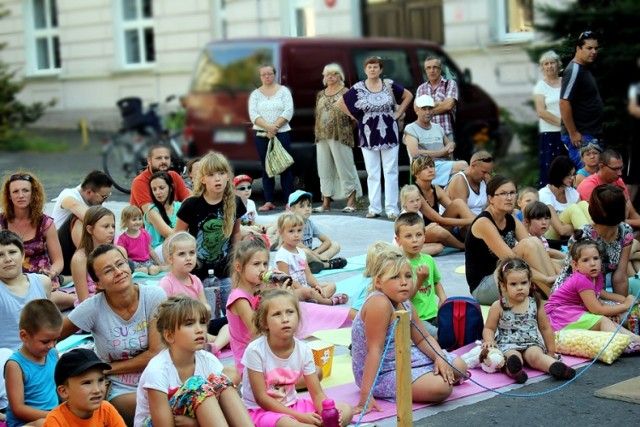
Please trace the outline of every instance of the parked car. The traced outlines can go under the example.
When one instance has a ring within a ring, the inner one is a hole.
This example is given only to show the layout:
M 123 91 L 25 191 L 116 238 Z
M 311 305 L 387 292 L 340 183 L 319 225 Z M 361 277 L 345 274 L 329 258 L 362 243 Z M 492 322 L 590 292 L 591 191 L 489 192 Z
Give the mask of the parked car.
M 322 73 L 324 65 L 335 62 L 343 66 L 347 87 L 365 78 L 363 62 L 370 56 L 381 56 L 384 62 L 383 77 L 392 79 L 414 93 L 419 85 L 426 81 L 423 65 L 425 58 L 434 55 L 441 58 L 443 77 L 457 81 L 459 86 L 459 99 L 455 124 L 456 157 L 468 160 L 475 147 L 493 139 L 497 145 L 504 144 L 498 137 L 499 113 L 497 105 L 487 93 L 472 83 L 469 70 L 461 71 L 439 45 L 428 41 L 389 39 L 274 38 L 270 39 L 240 39 L 215 41 L 205 45 L 196 62 L 187 103 L 187 126 L 194 139 L 192 155 L 201 155 L 211 150 L 224 154 L 230 161 L 236 173 L 246 173 L 255 178 L 261 176 L 262 170 L 254 143 L 248 112 L 248 99 L 251 92 L 260 85 L 258 67 L 262 64 L 272 64 L 277 69 L 277 81 L 291 90 L 295 108 L 292 121 L 292 153 L 295 160 L 294 171 L 296 185 L 319 195 L 313 130 L 316 95 L 322 88 Z M 400 170 L 408 170 L 409 161 L 405 150 L 400 149 Z M 360 149 L 354 150 L 357 168 L 365 170 Z M 408 108 L 405 124 L 414 121 L 416 117 L 413 108 Z

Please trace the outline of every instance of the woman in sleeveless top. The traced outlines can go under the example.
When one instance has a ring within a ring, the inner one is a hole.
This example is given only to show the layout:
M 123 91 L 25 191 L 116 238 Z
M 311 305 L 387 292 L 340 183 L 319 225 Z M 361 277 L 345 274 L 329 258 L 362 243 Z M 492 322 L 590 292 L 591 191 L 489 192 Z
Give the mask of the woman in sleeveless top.
M 63 268 L 64 262 L 56 228 L 51 217 L 43 213 L 46 199 L 43 185 L 34 174 L 24 171 L 18 171 L 5 179 L 2 188 L 2 212 L 0 216 L 0 228 L 12 231 L 18 235 L 23 241 L 25 256 L 22 270 L 26 273 L 39 273 L 47 276 L 52 280 L 53 291 L 51 299 L 62 311 L 73 307 L 75 296 L 58 291 L 60 286 L 58 277 Z
M 422 212 L 426 227 L 425 234 L 426 243 L 442 243 L 443 245 L 464 250 L 464 236 L 466 229 L 471 223 L 475 216 L 469 209 L 465 202 L 459 199 L 451 200 L 442 188 L 431 183 L 435 177 L 435 163 L 432 157 L 426 154 L 420 154 L 414 158 L 411 164 L 411 171 L 421 195 L 422 202 L 420 211 Z
M 540 239 L 529 236 L 523 224 L 515 219 L 512 214 L 515 206 L 517 194 L 514 182 L 510 179 L 502 175 L 496 175 L 487 185 L 488 206 L 473 222 L 465 242 L 465 272 L 471 295 L 482 304 L 490 305 L 499 298 L 498 286 L 494 275 L 494 271 L 499 260 L 505 257 L 519 257 L 525 259 L 532 271 L 532 279 L 547 296 L 556 277 L 553 264 Z

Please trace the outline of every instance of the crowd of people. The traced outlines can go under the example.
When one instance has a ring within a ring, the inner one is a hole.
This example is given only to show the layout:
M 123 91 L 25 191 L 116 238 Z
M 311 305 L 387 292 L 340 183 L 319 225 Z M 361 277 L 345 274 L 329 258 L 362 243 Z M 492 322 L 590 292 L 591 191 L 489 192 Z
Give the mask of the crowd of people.
M 385 215 L 394 221 L 394 242 L 378 242 L 368 249 L 362 292 L 351 302 L 353 374 L 361 393 L 356 407 L 336 401 L 341 426 L 349 424 L 354 413 L 379 409 L 378 400 L 397 396 L 393 330 L 394 312 L 405 309 L 411 315 L 411 390 L 413 402 L 442 403 L 467 374 L 465 361 L 439 346 L 437 315 L 448 294 L 433 256 L 447 247 L 465 251 L 465 271 L 471 297 L 490 307 L 482 335 L 484 348 L 500 350 L 506 359 L 504 372 L 519 384 L 528 380 L 524 365 L 568 381 L 577 373 L 557 358 L 553 333 L 566 328 L 615 332 L 624 313 L 637 303 L 628 279 L 637 273 L 639 215 L 621 176 L 624 165 L 620 153 L 604 147 L 601 98 L 588 67 L 597 57 L 598 35 L 585 31 L 577 40 L 575 57 L 560 78 L 560 58 L 553 52 L 544 53 L 539 61 L 545 77 L 534 88 L 534 101 L 540 120 L 540 188 L 521 188 L 508 176 L 493 173 L 494 159 L 490 152 L 476 151 L 467 162 L 453 158 L 457 84 L 442 77 L 439 58 L 427 57 L 424 63 L 427 80 L 414 94 L 383 76 L 384 60 L 374 57 L 364 60 L 365 79 L 347 89 L 340 65 L 328 64 L 322 72 L 325 87 L 317 96 L 316 135 L 322 206 L 312 207 L 313 194 L 295 188 L 290 169 L 280 175 L 287 210 L 268 226 L 257 215 L 274 209 L 274 178 L 262 175 L 265 203 L 257 209 L 250 197 L 253 178 L 234 174 L 226 158 L 215 151 L 189 163 L 189 182 L 169 169 L 170 151 L 161 145 L 150 148 L 147 167 L 133 182 L 130 204 L 122 211 L 120 236 L 116 237 L 116 215 L 102 205 L 111 195 L 112 182 L 105 173 L 92 170 L 78 187 L 62 191 L 50 216 L 44 214 L 44 188 L 33 172 L 21 171 L 8 175 L 3 184 L 0 224 L 0 316 L 6 329 L 0 342 L 6 386 L 0 393 L 7 426 L 30 425 L 61 426 L 88 422 L 92 425 L 136 426 L 201 424 L 277 426 L 320 425 L 325 396 L 311 350 L 296 334 L 302 322 L 349 302 L 349 297 L 315 276 L 319 271 L 346 267 L 337 241 L 313 222 L 312 213 L 330 211 L 332 200 L 347 199 L 343 212 L 355 212 L 362 190 L 352 157 L 355 143 L 362 149 L 367 171 L 368 219 Z M 262 85 L 251 94 L 248 106 L 257 148 L 264 166 L 269 141 L 276 136 L 287 150 L 294 107 L 290 91 L 277 83 L 275 67 L 265 64 L 258 69 Z M 58 356 L 55 343 L 79 331 L 93 335 L 93 349 L 77 348 Z M 403 143 L 409 154 L 412 183 L 398 188 L 398 154 Z M 132 279 L 135 271 L 150 275 L 166 272 L 158 286 L 141 286 Z M 640 353 L 640 336 L 623 327 L 619 331 L 631 338 L 627 353 Z M 235 364 L 223 367 L 217 356 L 229 345 Z M 418 119 L 402 129 L 402 117 L 412 103 Z M 215 277 L 216 301 L 210 301 L 204 286 Z M 308 398 L 296 394 L 301 386 L 309 391 Z M 353 141 L 353 125 L 358 127 L 359 140 Z M 392 348 L 382 356 L 387 341 Z

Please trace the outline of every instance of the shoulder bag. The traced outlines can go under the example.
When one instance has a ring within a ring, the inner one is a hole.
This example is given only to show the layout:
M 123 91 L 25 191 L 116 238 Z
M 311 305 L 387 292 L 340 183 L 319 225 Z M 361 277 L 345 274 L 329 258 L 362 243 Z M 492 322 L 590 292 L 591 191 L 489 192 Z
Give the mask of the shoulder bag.
M 265 169 L 269 177 L 273 177 L 282 173 L 290 167 L 294 162 L 294 160 L 290 154 L 284 148 L 276 136 L 269 141 L 265 161 Z

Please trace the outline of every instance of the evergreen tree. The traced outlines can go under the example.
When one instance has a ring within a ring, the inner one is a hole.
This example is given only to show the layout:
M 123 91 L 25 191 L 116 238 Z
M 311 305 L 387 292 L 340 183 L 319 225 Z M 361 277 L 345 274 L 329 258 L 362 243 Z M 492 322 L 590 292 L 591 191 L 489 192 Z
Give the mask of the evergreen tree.
M 16 96 L 23 88 L 25 84 L 15 79 L 16 71 L 11 71 L 8 65 L 0 60 L 0 149 L 7 146 L 14 139 L 20 137 L 22 131 L 27 124 L 37 121 L 43 114 L 47 106 L 53 105 L 53 101 L 47 104 L 40 103 L 40 102 L 29 105 L 25 105 L 15 98 Z M 8 15 L 9 11 L 0 7 L 0 20 Z M 0 43 L 0 51 L 6 47 L 6 44 Z

